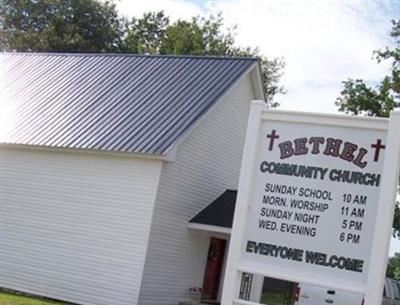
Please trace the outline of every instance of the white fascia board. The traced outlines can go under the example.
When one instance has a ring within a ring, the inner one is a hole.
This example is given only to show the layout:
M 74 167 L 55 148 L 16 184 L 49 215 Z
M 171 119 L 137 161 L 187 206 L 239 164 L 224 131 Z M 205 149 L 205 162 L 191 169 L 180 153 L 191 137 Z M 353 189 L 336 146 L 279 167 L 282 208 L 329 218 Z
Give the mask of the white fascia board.
M 53 152 L 76 153 L 90 154 L 106 156 L 120 157 L 135 158 L 139 158 L 164 161 L 168 161 L 168 156 L 166 155 L 146 154 L 126 152 L 110 151 L 106 151 L 91 149 L 81 149 L 67 148 L 55 147 L 43 146 L 20 144 L 14 144 L 0 143 L 0 148 L 11 149 L 19 149 L 39 151 Z
M 231 229 L 229 228 L 221 227 L 212 225 L 208 225 L 195 223 L 188 223 L 188 228 L 193 229 L 206 231 L 220 233 L 227 234 L 231 234 Z
M 264 100 L 265 98 L 265 89 L 263 85 L 261 66 L 261 64 L 259 60 L 257 63 L 257 68 L 255 68 L 252 72 L 251 70 L 252 84 L 253 90 L 255 94 L 255 100 Z
M 344 127 L 364 128 L 369 129 L 387 130 L 389 125 L 389 119 L 385 118 L 367 117 L 361 117 L 353 116 L 342 114 L 320 113 L 310 112 L 301 112 L 301 116 L 297 111 L 283 110 L 272 110 L 268 109 L 263 111 L 262 115 L 262 119 L 272 121 L 284 121 L 294 123 L 317 124 Z

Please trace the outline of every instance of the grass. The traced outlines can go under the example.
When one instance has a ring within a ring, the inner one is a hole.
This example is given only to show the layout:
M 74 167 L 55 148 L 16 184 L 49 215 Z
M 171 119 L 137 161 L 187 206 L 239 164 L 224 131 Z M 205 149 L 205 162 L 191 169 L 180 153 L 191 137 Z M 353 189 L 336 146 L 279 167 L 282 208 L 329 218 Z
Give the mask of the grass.
M 65 303 L 57 301 L 50 300 L 42 298 L 34 297 L 27 296 L 4 291 L 0 291 L 0 305 L 68 305 L 68 303 Z
M 293 304 L 294 301 L 292 300 L 284 300 L 282 294 L 280 293 L 273 293 L 269 292 L 271 293 L 266 293 L 262 294 L 260 303 L 263 304 L 272 305 L 276 305 Z

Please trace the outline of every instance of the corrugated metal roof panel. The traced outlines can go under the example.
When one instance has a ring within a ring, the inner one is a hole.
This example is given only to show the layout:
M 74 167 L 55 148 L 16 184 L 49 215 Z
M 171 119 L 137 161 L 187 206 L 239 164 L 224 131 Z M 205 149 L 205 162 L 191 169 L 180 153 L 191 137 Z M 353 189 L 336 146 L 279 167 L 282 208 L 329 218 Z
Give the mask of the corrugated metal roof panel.
M 3 116 L 1 143 L 70 148 L 157 154 L 161 155 L 203 114 L 225 93 L 240 76 L 256 63 L 256 59 L 247 58 L 197 57 L 173 56 L 152 56 L 117 54 L 4 53 L 0 55 L 2 68 L 0 77 L 1 105 Z

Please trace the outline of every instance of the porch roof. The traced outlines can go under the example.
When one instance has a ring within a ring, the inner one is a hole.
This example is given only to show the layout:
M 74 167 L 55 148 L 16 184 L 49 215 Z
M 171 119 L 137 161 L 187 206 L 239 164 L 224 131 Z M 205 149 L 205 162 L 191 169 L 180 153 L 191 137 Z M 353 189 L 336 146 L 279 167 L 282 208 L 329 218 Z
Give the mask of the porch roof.
M 236 190 L 225 190 L 224 192 L 197 214 L 189 221 L 189 227 L 200 229 L 202 228 L 196 225 L 204 226 L 204 230 L 207 226 L 210 231 L 214 231 L 226 233 L 230 233 L 232 226 L 234 214 L 237 192 Z M 220 229 L 212 230 L 212 227 Z

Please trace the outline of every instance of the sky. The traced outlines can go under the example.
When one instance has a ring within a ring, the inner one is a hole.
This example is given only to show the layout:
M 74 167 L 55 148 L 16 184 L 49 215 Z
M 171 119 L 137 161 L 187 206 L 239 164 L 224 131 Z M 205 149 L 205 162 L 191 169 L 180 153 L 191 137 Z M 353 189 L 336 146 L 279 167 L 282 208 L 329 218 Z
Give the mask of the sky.
M 118 4 L 119 11 L 127 17 L 140 16 L 145 12 L 162 10 L 173 19 L 189 19 L 193 16 L 223 13 L 227 27 L 237 25 L 236 45 L 256 47 L 260 48 L 260 53 L 270 58 L 283 57 L 286 63 L 281 83 L 288 92 L 282 96 L 276 96 L 281 105 L 280 109 L 336 113 L 337 109 L 334 103 L 342 88 L 342 82 L 348 78 L 361 78 L 375 86 L 389 70 L 389 64 L 378 64 L 372 57 L 373 51 L 392 44 L 389 35 L 391 26 L 390 19 L 400 19 L 400 0 L 383 1 L 369 0 L 295 0 L 291 1 L 277 0 L 220 0 L 216 1 L 184 0 L 148 0 L 144 1 L 120 0 Z
M 389 35 L 391 27 L 390 19 L 400 19 L 400 0 L 383 1 L 371 0 L 295 0 L 291 1 L 277 0 L 220 0 L 216 1 L 184 0 L 148 0 L 144 1 L 120 0 L 117 4 L 120 13 L 128 17 L 138 17 L 146 12 L 163 10 L 173 21 L 179 19 L 189 19 L 194 16 L 222 13 L 227 27 L 237 25 L 236 42 L 238 46 L 259 47 L 260 53 L 270 58 L 283 57 L 286 63 L 281 83 L 288 92 L 284 95 L 277 96 L 276 101 L 281 103 L 280 109 L 319 112 L 337 113 L 337 108 L 334 103 L 342 88 L 341 82 L 349 78 L 362 79 L 374 87 L 390 69 L 389 63 L 378 64 L 373 58 L 373 51 L 392 45 Z M 389 255 L 400 252 L 400 240 L 392 239 Z

